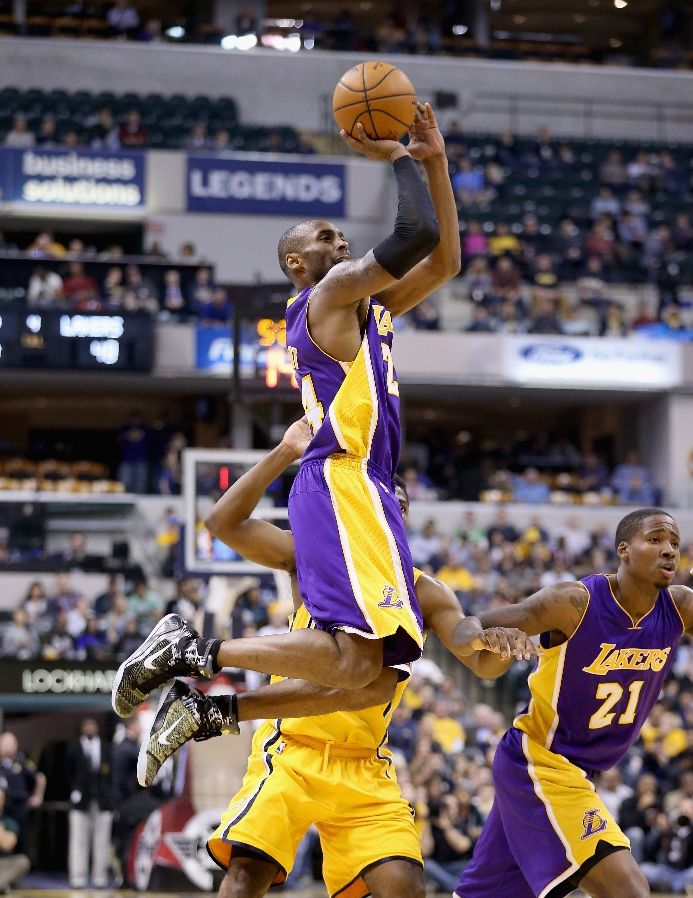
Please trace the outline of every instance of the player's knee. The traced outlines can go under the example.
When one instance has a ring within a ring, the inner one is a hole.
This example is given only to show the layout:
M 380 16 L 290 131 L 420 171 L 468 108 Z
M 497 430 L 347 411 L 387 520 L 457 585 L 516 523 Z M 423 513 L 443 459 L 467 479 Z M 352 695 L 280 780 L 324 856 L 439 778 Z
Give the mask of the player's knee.
M 367 884 L 371 889 L 372 898 L 426 898 L 426 887 L 422 868 L 403 861 L 386 864 L 387 875 L 378 876 L 375 881 L 369 880 Z
M 266 894 L 276 875 L 277 869 L 272 865 L 266 862 L 249 858 L 239 858 L 232 861 L 222 882 L 219 892 L 219 898 L 262 898 Z
M 382 669 L 382 643 L 338 632 L 336 636 L 340 651 L 339 669 L 337 674 L 341 688 L 352 689 L 362 688 L 373 682 L 379 675 Z

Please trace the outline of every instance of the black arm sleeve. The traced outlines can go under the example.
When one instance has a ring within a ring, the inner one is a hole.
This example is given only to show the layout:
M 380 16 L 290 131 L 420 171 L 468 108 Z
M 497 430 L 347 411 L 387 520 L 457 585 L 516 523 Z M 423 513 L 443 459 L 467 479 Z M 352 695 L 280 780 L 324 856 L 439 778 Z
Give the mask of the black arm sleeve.
M 399 279 L 434 250 L 440 240 L 439 228 L 433 204 L 425 184 L 417 169 L 416 161 L 411 156 L 403 156 L 395 161 L 393 166 L 397 182 L 398 198 L 398 209 L 393 233 L 372 249 L 377 262 L 392 276 Z

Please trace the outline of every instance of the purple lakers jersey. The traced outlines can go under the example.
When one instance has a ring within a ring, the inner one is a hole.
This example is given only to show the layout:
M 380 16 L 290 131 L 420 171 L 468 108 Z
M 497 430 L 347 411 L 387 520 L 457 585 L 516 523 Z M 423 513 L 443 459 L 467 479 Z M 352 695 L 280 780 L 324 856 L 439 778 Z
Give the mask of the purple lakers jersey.
M 308 304 L 313 287 L 309 287 L 288 301 L 286 316 L 286 335 L 288 351 L 300 385 L 303 405 L 314 437 L 302 459 L 306 462 L 340 453 L 365 459 L 391 477 L 394 473 L 398 462 L 400 445 L 399 394 L 392 356 L 393 327 L 390 312 L 381 305 L 370 299 L 361 346 L 353 362 L 338 361 L 320 349 L 310 336 L 308 325 Z
M 561 645 L 546 649 L 529 679 L 531 698 L 528 708 L 516 718 L 514 725 L 544 747 L 563 756 L 584 770 L 606 770 L 617 764 L 630 748 L 657 699 L 674 659 L 675 651 L 684 629 L 681 617 L 668 590 L 661 590 L 651 611 L 635 623 L 615 598 L 606 575 L 596 573 L 581 580 L 590 595 L 587 608 L 574 634 Z

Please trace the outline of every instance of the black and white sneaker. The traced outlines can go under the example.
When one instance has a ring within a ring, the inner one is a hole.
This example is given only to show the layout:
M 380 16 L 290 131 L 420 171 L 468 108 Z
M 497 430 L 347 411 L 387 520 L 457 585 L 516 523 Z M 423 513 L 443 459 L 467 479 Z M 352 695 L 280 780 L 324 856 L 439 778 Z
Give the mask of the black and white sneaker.
M 121 664 L 114 679 L 112 690 L 112 707 L 120 717 L 130 717 L 150 692 L 177 676 L 199 676 L 212 677 L 214 673 L 211 648 L 217 640 L 201 640 L 196 630 L 176 613 L 166 616 L 156 625 L 140 647 Z
M 202 741 L 228 733 L 240 733 L 235 708 L 235 697 L 230 695 L 210 697 L 176 679 L 162 695 L 148 739 L 142 745 L 138 756 L 137 779 L 141 786 L 146 787 L 151 785 L 165 761 L 189 740 Z

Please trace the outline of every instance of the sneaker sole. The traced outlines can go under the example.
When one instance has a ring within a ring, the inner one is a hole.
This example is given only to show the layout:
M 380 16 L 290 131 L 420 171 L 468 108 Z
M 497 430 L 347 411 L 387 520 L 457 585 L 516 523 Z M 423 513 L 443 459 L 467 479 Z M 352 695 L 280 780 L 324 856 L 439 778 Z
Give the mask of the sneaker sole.
M 147 765 L 147 759 L 148 755 L 147 750 L 151 736 L 151 730 L 149 737 L 142 743 L 138 754 L 137 769 L 137 779 L 140 786 L 147 788 L 146 781 Z M 156 709 L 154 720 L 157 718 L 159 713 L 175 684 L 175 681 L 162 691 L 162 695 Z
M 146 693 L 134 703 L 119 695 L 119 690 L 126 670 L 129 665 L 139 660 L 146 655 L 150 648 L 167 630 L 174 619 L 181 619 L 178 614 L 169 614 L 164 617 L 153 629 L 144 641 L 126 660 L 122 662 L 115 675 L 112 688 L 112 706 L 115 713 L 122 718 L 131 717 L 135 710 L 146 698 Z

